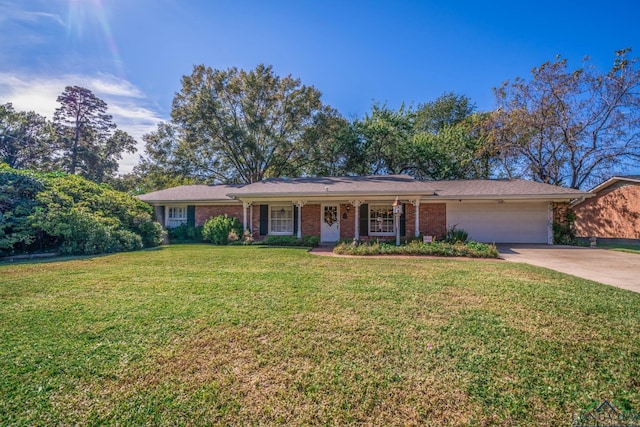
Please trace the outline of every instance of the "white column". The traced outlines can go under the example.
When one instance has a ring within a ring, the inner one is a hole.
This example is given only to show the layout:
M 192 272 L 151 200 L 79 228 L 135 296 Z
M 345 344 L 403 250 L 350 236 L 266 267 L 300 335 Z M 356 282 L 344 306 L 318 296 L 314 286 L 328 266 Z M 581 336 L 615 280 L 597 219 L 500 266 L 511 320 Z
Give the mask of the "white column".
M 415 232 L 414 234 L 416 238 L 420 235 L 419 224 L 419 216 L 420 198 L 416 198 L 415 200 L 411 201 L 411 203 L 415 208 Z
M 554 245 L 553 238 L 553 232 L 554 210 L 554 203 L 552 202 L 548 202 L 548 222 L 547 231 L 548 233 L 547 238 L 548 242 L 546 242 L 550 245 Z
M 360 218 L 360 207 L 363 202 L 362 200 L 354 200 L 349 202 L 355 207 L 355 217 L 354 238 L 356 241 L 359 240 L 360 234 L 359 226 Z
M 294 201 L 293 203 L 297 208 L 298 206 L 298 223 L 297 236 L 295 236 L 299 239 L 302 238 L 301 227 L 302 229 L 302 215 L 301 217 L 302 208 L 306 203 L 306 201 Z
M 247 209 L 253 204 L 250 202 L 244 202 L 243 200 L 243 230 L 247 230 Z
M 250 226 L 249 228 L 252 234 L 253 234 L 253 205 L 252 203 L 249 209 L 250 209 L 250 220 L 249 224 Z

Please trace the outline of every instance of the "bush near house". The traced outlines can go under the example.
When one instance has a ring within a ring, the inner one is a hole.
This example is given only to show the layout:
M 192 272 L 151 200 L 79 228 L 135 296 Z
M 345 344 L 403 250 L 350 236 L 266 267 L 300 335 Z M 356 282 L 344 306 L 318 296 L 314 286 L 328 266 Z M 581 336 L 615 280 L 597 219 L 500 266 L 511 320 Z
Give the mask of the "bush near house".
M 202 233 L 203 240 L 208 241 L 216 245 L 225 245 L 233 241 L 237 241 L 242 234 L 243 230 L 242 224 L 234 217 L 230 217 L 226 214 L 213 217 L 208 219 L 203 226 Z
M 337 254 L 354 255 L 417 255 L 440 256 L 465 257 L 478 258 L 498 258 L 499 254 L 495 246 L 471 241 L 464 243 L 451 243 L 440 241 L 428 243 L 413 240 L 397 247 L 394 243 L 381 242 L 377 241 L 361 243 L 343 242 L 339 243 L 332 251 Z
M 78 176 L 61 173 L 51 173 L 45 174 L 16 170 L 0 165 L 0 256 L 41 251 L 58 251 L 63 254 L 94 254 L 127 251 L 156 246 L 162 241 L 162 227 L 152 220 L 152 211 L 149 205 L 127 194 L 117 191 L 106 185 L 99 185 Z

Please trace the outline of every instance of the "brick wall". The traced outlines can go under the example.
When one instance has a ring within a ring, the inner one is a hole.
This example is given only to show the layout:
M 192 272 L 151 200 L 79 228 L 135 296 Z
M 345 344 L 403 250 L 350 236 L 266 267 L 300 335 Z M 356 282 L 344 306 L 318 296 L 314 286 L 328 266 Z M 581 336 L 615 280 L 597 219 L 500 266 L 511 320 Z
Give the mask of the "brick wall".
M 308 204 L 302 207 L 302 225 L 301 230 L 302 236 L 320 236 L 320 226 L 321 204 Z
M 625 183 L 621 182 L 602 191 L 594 197 L 586 200 L 575 206 L 573 210 L 576 215 L 576 233 L 578 237 L 594 237 L 611 238 L 640 239 L 640 185 Z
M 227 214 L 228 216 L 235 217 L 242 223 L 243 221 L 243 209 L 242 205 L 222 205 L 208 206 L 196 205 L 195 210 L 195 226 L 202 226 L 208 219 L 217 216 Z
M 426 235 L 440 237 L 446 234 L 447 223 L 446 222 L 446 203 L 422 203 L 420 206 L 420 230 L 423 235 Z
M 350 204 L 340 204 L 339 213 L 340 211 L 340 239 L 353 239 L 355 235 L 355 207 Z

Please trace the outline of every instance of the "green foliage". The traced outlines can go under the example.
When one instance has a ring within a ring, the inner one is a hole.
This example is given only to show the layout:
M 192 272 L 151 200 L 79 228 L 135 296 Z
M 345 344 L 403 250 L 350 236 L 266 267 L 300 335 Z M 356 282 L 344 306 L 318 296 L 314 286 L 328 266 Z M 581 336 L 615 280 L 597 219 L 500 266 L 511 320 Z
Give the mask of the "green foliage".
M 466 243 L 468 240 L 468 233 L 466 230 L 457 228 L 457 224 L 447 229 L 444 239 L 447 243 L 453 244 L 460 243 Z
M 555 221 L 552 223 L 553 237 L 554 244 L 561 245 L 575 245 L 577 241 L 576 237 L 574 224 L 576 219 L 576 215 L 573 210 L 569 209 L 566 214 L 564 221 L 559 222 Z
M 36 239 L 38 235 L 37 229 L 32 228 L 28 218 L 39 204 L 35 198 L 38 193 L 44 189 L 43 181 L 32 174 L 13 170 L 5 166 L 0 165 L 0 255 L 5 255 L 26 251 Z
M 242 234 L 242 225 L 237 218 L 229 216 L 225 214 L 208 219 L 205 223 L 202 232 L 203 240 L 208 241 L 216 245 L 225 245 L 229 243 L 229 238 L 231 233 L 234 232 L 236 237 Z
M 35 174 L 30 172 L 16 171 L 5 167 L 0 170 L 0 202 L 2 209 L 2 220 L 0 224 L 0 249 L 4 254 L 37 250 L 58 250 L 65 254 L 94 254 L 134 250 L 158 245 L 162 239 L 162 228 L 151 220 L 152 209 L 149 205 L 135 198 L 114 190 L 106 185 L 99 185 L 75 175 L 55 174 Z
M 177 227 L 170 228 L 167 230 L 168 236 L 170 243 L 199 243 L 204 241 L 203 236 L 203 226 L 190 226 L 185 223 Z
M 278 235 L 270 235 L 260 242 L 258 242 L 259 244 L 275 246 L 293 246 L 314 247 L 318 246 L 319 242 L 319 236 L 304 236 L 300 239 L 294 236 Z
M 404 245 L 396 246 L 392 243 L 376 241 L 361 243 L 340 242 L 333 250 L 336 254 L 356 255 L 416 255 L 439 256 L 469 257 L 474 258 L 498 258 L 499 254 L 495 246 L 482 243 L 474 242 L 460 243 L 436 242 L 426 243 L 414 240 L 408 242 Z
M 51 124 L 46 118 L 33 112 L 23 112 L 15 111 L 11 103 L 0 105 L 0 163 L 5 163 L 14 169 L 32 169 L 40 171 L 50 170 L 54 167 L 55 161 L 54 155 L 55 149 L 55 141 Z

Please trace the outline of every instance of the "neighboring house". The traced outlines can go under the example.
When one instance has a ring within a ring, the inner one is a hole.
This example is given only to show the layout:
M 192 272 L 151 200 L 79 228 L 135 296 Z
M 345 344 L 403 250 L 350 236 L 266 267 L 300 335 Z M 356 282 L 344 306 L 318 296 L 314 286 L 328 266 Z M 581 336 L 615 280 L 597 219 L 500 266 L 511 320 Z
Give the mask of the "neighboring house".
M 576 202 L 572 207 L 576 217 L 575 227 L 577 237 L 587 237 L 625 239 L 640 239 L 640 176 L 615 176 L 592 189 L 589 193 L 595 193 L 595 197 Z
M 392 205 L 397 198 L 403 205 L 403 213 L 399 220 L 400 233 L 404 236 L 442 236 L 451 225 L 467 230 L 471 239 L 483 242 L 508 243 L 552 243 L 552 223 L 568 206 L 572 200 L 590 196 L 590 194 L 571 189 L 516 179 L 441 181 L 418 181 L 407 175 L 379 175 L 358 177 L 321 177 L 268 179 L 244 186 L 218 185 L 194 185 L 175 187 L 138 196 L 155 207 L 156 218 L 167 228 L 181 224 L 202 225 L 208 218 L 226 213 L 239 219 L 245 229 L 250 229 L 257 240 L 269 235 L 318 236 L 322 242 L 334 242 L 343 239 L 393 238 L 395 221 Z

